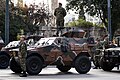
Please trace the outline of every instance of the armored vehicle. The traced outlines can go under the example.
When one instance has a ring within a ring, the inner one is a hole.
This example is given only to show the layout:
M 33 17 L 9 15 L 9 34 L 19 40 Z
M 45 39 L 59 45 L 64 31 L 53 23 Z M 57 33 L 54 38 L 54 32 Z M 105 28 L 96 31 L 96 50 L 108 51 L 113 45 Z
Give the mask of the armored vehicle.
M 6 69 L 9 65 L 10 57 L 11 59 L 13 51 L 10 50 L 17 49 L 19 46 L 19 42 L 21 41 L 13 41 L 11 42 L 7 45 L 4 47 L 3 46 L 0 52 L 0 69 Z M 35 44 L 42 36 L 38 36 L 33 35 L 29 36 L 26 38 L 26 40 L 27 46 L 31 46 Z
M 120 64 L 120 48 L 119 44 L 120 38 L 118 38 L 118 42 L 117 40 L 118 44 L 112 44 L 114 43 L 109 44 L 107 48 L 102 47 L 104 48 L 100 49 L 99 50 L 98 48 L 99 52 L 98 54 L 95 54 L 96 59 L 95 59 L 98 65 L 105 71 L 111 71 L 114 67 L 118 67 Z
M 3 66 L 1 64 L 5 65 L 3 64 L 5 64 L 4 61 L 5 55 L 2 55 L 1 50 L 5 45 L 4 42 L 0 36 L 0 68 Z
M 28 48 L 27 61 L 26 60 L 27 68 L 27 73 L 31 75 L 36 75 L 40 73 L 42 69 L 48 66 L 49 65 L 56 65 L 56 66 L 60 71 L 64 72 L 68 72 L 72 67 L 75 68 L 78 73 L 83 74 L 88 73 L 91 68 L 91 63 L 89 58 L 90 56 L 90 49 L 88 48 L 88 44 L 86 43 L 86 39 L 80 38 L 74 38 L 58 37 L 51 37 L 47 38 L 42 38 L 33 46 Z M 18 73 L 22 72 L 21 71 L 21 69 L 19 65 L 19 61 L 17 55 L 17 53 L 15 53 L 14 52 L 13 57 L 10 62 L 10 68 L 13 72 Z M 14 49 L 13 51 L 15 51 Z

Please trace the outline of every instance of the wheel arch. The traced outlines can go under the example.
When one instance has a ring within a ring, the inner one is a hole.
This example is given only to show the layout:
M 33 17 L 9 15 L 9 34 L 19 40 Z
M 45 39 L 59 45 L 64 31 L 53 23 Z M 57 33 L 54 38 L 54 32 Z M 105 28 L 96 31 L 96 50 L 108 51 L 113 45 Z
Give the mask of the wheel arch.
M 87 52 L 82 52 L 80 53 L 75 57 L 74 62 L 78 57 L 82 56 L 85 56 L 90 57 L 90 54 Z
M 44 63 L 44 59 L 40 54 L 33 52 L 35 53 L 31 53 L 29 54 L 28 52 L 27 58 L 33 56 L 38 56 Z
M 8 56 L 9 60 L 11 58 L 9 54 L 8 53 L 4 51 L 0 51 L 0 55 L 4 55 Z

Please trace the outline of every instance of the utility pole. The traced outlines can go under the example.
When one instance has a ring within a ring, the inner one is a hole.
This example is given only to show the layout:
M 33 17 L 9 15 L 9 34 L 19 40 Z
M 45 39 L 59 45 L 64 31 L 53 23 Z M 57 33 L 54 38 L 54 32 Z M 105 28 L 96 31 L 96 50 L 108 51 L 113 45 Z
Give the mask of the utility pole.
M 9 43 L 9 0 L 6 0 L 6 7 L 5 20 L 5 44 Z
M 111 24 L 111 0 L 107 0 L 108 2 L 108 31 L 109 37 L 109 41 L 112 41 L 112 37 Z

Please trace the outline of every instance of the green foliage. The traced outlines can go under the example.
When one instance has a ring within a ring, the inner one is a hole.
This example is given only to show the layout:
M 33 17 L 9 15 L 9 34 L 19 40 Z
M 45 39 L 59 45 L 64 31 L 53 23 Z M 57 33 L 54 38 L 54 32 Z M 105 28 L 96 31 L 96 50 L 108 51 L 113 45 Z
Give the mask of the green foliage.
M 93 24 L 94 27 L 103 28 L 104 28 L 104 24 L 102 23 L 100 24 Z
M 10 3 L 10 7 L 9 9 L 10 15 L 9 19 L 10 18 L 9 22 L 10 26 L 10 41 L 17 40 L 17 34 L 20 33 L 21 33 L 21 29 L 24 30 L 25 34 L 30 33 L 35 33 L 39 28 L 39 26 L 43 26 L 46 25 L 45 22 L 48 22 L 49 18 L 49 12 L 48 8 L 45 4 L 43 5 L 33 5 L 31 4 L 29 8 L 26 4 L 25 7 L 20 7 L 14 6 L 14 5 L 11 1 Z M 0 31 L 3 33 L 1 33 L 3 40 L 5 37 L 5 13 L 3 9 L 5 8 L 1 8 L 1 5 L 0 7 Z M 0 2 L 3 1 L 3 0 L 0 1 Z
M 68 2 L 67 7 L 66 5 L 67 10 L 73 9 L 71 10 L 76 10 L 76 12 L 79 12 L 85 10 L 83 11 L 91 15 L 92 16 L 96 15 L 97 13 L 98 17 L 99 15 L 101 19 L 105 26 L 107 27 L 108 26 L 107 22 L 108 24 L 108 19 L 107 4 L 107 0 L 67 0 Z M 119 28 L 120 28 L 119 24 L 120 20 L 120 17 L 118 17 L 120 14 L 120 7 L 119 3 L 120 5 L 120 0 L 111 0 L 111 10 L 112 16 L 111 14 L 112 24 L 112 33 L 114 34 L 115 31 Z
M 75 27 L 88 28 L 93 27 L 93 24 L 90 22 L 88 22 L 82 19 L 80 19 L 67 23 L 69 25 L 65 25 L 71 27 Z

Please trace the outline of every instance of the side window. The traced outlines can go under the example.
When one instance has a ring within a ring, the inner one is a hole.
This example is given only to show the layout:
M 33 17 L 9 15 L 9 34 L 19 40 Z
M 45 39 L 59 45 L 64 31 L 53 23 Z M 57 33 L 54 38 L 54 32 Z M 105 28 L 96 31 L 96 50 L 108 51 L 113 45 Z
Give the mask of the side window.
M 34 45 L 34 40 L 33 39 L 29 39 L 27 42 L 28 45 Z
M 61 44 L 61 39 L 59 38 L 60 39 L 56 39 L 55 42 L 58 46 L 59 45 Z

